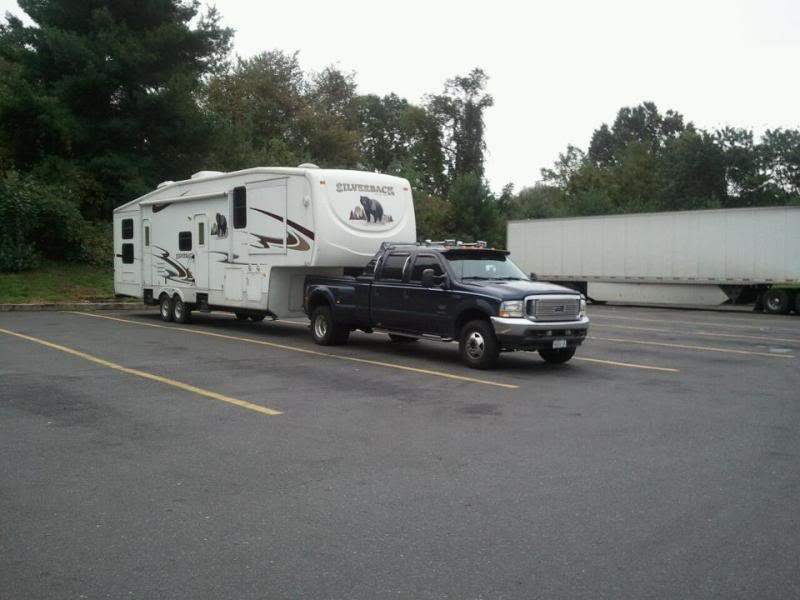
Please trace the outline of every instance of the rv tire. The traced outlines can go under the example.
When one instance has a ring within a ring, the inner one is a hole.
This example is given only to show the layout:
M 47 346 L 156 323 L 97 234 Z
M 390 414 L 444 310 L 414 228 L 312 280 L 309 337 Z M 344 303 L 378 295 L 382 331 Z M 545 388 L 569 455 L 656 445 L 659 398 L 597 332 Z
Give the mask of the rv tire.
M 312 337 L 315 342 L 320 345 L 337 345 L 346 343 L 349 337 L 350 331 L 334 321 L 331 310 L 328 306 L 319 306 L 313 312 L 311 318 L 311 325 Z
M 236 312 L 234 313 L 237 321 L 244 321 L 248 320 L 248 315 L 242 312 Z
M 169 322 L 173 320 L 172 299 L 166 294 L 162 294 L 159 302 L 161 319 L 166 322 Z
M 251 314 L 250 316 L 249 314 L 249 319 L 254 322 L 260 322 L 264 320 L 266 315 L 260 314 Z
M 175 295 L 172 302 L 173 321 L 182 324 L 187 323 L 191 320 L 191 311 L 188 305 L 177 295 Z

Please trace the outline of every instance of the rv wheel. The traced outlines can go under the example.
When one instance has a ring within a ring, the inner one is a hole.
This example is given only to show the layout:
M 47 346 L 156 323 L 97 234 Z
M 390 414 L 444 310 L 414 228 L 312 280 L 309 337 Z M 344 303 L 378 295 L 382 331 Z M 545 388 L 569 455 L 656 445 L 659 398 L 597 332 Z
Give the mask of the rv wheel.
M 244 321 L 248 320 L 248 315 L 244 313 L 240 312 L 235 312 L 235 317 L 237 321 Z
M 164 294 L 160 300 L 160 314 L 163 321 L 168 322 L 172 321 L 173 317 L 172 306 L 172 300 L 168 295 Z
M 264 320 L 265 319 L 265 315 L 261 314 L 251 314 L 250 316 L 249 314 L 249 319 L 254 322 L 260 322 Z
M 191 317 L 191 311 L 187 305 L 177 294 L 173 299 L 172 305 L 173 307 L 173 317 L 175 322 L 183 324 L 189 322 Z

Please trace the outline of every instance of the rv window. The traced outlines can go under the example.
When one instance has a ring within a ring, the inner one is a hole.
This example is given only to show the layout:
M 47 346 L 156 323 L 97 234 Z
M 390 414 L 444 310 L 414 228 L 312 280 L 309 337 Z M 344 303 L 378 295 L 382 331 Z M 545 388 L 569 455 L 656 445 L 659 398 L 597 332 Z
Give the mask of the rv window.
M 180 251 L 188 251 L 192 249 L 192 233 L 189 231 L 185 231 L 183 232 L 179 232 L 178 237 L 178 246 Z
M 121 235 L 122 239 L 133 239 L 133 219 L 123 219 L 121 222 Z
M 149 226 L 146 226 L 144 230 L 144 246 L 149 248 L 150 244 L 150 230 Z
M 391 254 L 386 258 L 381 271 L 380 279 L 385 281 L 386 280 L 401 281 L 403 276 L 403 268 L 408 258 L 408 254 Z
M 235 229 L 245 228 L 247 225 L 246 198 L 246 187 L 243 186 L 234 188 L 233 193 L 233 225 Z
M 125 264 L 132 264 L 134 261 L 134 245 L 131 243 L 122 243 L 122 262 Z
M 205 242 L 205 233 L 204 229 L 205 227 L 205 223 L 203 222 L 199 222 L 198 225 L 198 246 L 204 246 Z

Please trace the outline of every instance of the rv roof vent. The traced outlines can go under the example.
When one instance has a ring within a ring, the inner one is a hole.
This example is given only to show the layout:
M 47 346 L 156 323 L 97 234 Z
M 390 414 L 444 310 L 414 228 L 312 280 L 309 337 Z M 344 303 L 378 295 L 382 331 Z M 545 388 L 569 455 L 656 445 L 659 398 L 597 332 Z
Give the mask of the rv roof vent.
M 197 179 L 211 177 L 221 175 L 224 173 L 220 171 L 198 171 L 191 176 L 191 179 Z
M 312 163 L 303 163 L 297 166 L 299 167 L 297 168 L 319 169 L 320 168 L 316 165 Z
M 157 189 L 161 189 L 161 188 L 165 187 L 174 183 L 175 182 L 171 180 L 167 180 L 162 182 L 157 185 Z

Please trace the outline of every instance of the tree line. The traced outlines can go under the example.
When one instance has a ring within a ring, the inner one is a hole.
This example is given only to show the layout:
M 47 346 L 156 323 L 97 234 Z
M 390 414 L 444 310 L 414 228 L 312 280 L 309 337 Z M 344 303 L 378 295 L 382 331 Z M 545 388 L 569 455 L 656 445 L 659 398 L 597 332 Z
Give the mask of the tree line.
M 653 103 L 621 109 L 614 123 L 595 130 L 586 152 L 570 145 L 536 186 L 516 192 L 510 184 L 494 195 L 484 177 L 485 150 L 484 113 L 493 106 L 486 73 L 479 69 L 446 80 L 442 88 L 416 104 L 396 95 L 359 94 L 355 74 L 332 66 L 315 73 L 302 70 L 298 54 L 275 50 L 247 58 L 231 57 L 233 31 L 222 26 L 219 12 L 214 7 L 202 9 L 199 0 L 151 0 L 143 4 L 120 0 L 18 0 L 33 26 L 10 14 L 0 26 L 0 271 L 30 268 L 41 255 L 100 262 L 110 259 L 108 224 L 113 208 L 153 189 L 162 180 L 185 178 L 202 169 L 234 170 L 259 165 L 290 165 L 312 162 L 324 167 L 378 171 L 406 177 L 412 184 L 420 238 L 482 239 L 502 245 L 507 219 L 623 212 L 792 203 L 800 196 L 800 131 L 787 129 L 769 130 L 757 141 L 751 131 L 729 128 L 707 133 L 672 111 L 661 114 Z

